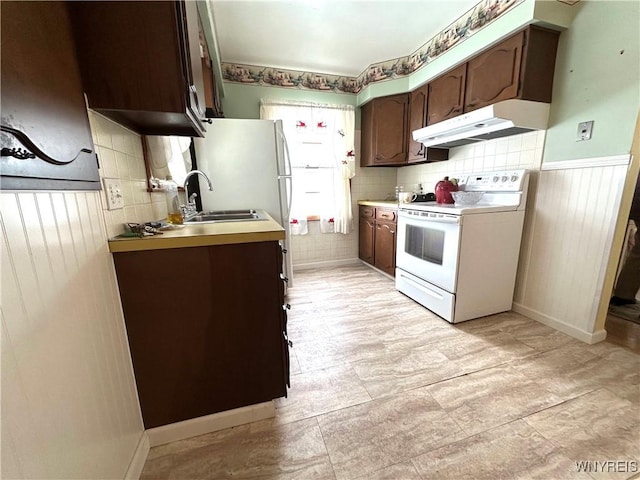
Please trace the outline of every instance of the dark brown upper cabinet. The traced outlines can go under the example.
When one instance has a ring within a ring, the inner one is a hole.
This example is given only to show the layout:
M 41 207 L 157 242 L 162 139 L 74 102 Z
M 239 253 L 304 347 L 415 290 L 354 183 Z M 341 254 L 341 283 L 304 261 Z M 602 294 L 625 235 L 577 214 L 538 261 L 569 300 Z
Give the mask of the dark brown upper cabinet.
M 205 130 L 202 120 L 205 115 L 205 98 L 196 1 L 86 1 L 68 2 L 75 35 L 84 88 L 87 96 L 89 107 L 141 134 L 160 135 L 203 136 Z
M 7 190 L 35 189 L 42 190 L 100 190 L 100 182 L 97 163 L 82 88 L 79 68 L 75 56 L 73 38 L 65 2 L 47 2 L 1 1 L 0 6 L 1 28 L 1 102 L 2 106 L 0 174 L 1 188 Z
M 463 64 L 439 77 L 435 79 L 429 84 L 428 91 L 428 109 L 427 126 L 461 114 L 464 106 L 465 82 L 467 65 Z
M 427 111 L 428 85 L 425 85 L 409 93 L 409 117 L 408 148 L 408 163 L 421 162 L 425 160 L 425 148 L 423 144 L 413 140 L 412 133 L 413 131 L 424 127 L 426 124 Z
M 408 107 L 409 103 L 409 94 L 403 94 L 377 98 L 363 106 L 361 119 L 362 129 L 362 147 L 361 166 L 389 166 L 406 164 L 407 158 Z
M 413 92 L 377 98 L 364 105 L 361 111 L 362 144 L 361 166 L 401 166 L 410 164 L 448 160 L 448 149 L 425 148 L 419 143 L 412 141 L 412 131 L 424 127 L 426 119 L 426 109 L 427 89 L 426 85 Z
M 409 93 L 409 110 L 408 131 L 407 135 L 408 141 L 408 153 L 407 164 L 412 164 L 439 161 L 448 160 L 448 149 L 428 148 L 422 144 L 413 140 L 412 131 L 425 127 L 427 124 L 428 85 L 426 84 Z
M 468 112 L 503 100 L 516 98 L 551 103 L 551 97 L 556 54 L 559 32 L 537 27 L 531 26 L 469 61 L 467 67 L 465 101 L 464 111 Z
M 503 100 L 515 98 L 550 103 L 551 99 L 556 54 L 559 32 L 535 26 L 531 26 L 433 80 L 427 85 L 408 93 L 373 99 L 362 107 L 361 125 L 362 129 L 362 147 L 361 166 L 399 166 L 418 163 L 448 160 L 448 149 L 423 148 L 422 144 L 413 141 L 412 132 L 418 129 Z

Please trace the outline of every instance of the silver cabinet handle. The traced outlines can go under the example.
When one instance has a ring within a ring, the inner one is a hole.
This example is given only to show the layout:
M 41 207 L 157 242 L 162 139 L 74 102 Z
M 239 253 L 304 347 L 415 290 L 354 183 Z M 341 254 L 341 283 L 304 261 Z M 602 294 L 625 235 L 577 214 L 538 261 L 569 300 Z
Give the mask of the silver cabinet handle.
M 288 283 L 289 279 L 282 273 L 280 273 L 280 279 L 284 281 L 286 283 Z
M 204 116 L 205 111 L 202 109 L 200 103 L 196 86 L 192 83 L 189 87 L 189 91 L 194 101 L 196 110 L 197 111 L 199 115 Z
M 281 306 L 284 311 L 289 310 L 291 309 L 291 305 L 289 304 L 285 304 Z
M 289 337 L 287 335 L 284 331 L 283 333 L 283 336 L 286 344 L 290 347 L 293 347 L 293 342 L 287 338 Z

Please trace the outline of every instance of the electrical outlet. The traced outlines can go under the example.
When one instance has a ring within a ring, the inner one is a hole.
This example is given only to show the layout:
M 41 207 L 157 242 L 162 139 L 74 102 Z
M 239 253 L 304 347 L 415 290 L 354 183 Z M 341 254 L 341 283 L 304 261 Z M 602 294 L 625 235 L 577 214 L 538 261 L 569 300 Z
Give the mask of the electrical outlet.
M 578 124 L 578 128 L 576 141 L 582 141 L 591 139 L 594 121 L 589 121 L 585 122 L 581 122 Z
M 108 210 L 122 209 L 124 206 L 124 200 L 122 192 L 121 184 L 119 179 L 103 178 L 105 193 L 107 202 L 107 206 Z

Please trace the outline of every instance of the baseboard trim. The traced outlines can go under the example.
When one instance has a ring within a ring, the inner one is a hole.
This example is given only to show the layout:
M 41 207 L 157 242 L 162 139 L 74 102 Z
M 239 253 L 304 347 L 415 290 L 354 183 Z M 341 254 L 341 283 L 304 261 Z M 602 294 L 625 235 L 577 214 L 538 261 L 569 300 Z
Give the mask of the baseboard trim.
M 370 268 L 375 271 L 394 281 L 395 283 L 395 276 L 390 275 L 367 262 L 360 260 L 362 264 L 363 265 Z
M 152 447 L 205 434 L 224 429 L 265 419 L 275 417 L 275 406 L 272 400 L 258 404 L 217 413 L 209 415 L 146 430 L 149 440 L 150 446 Z
M 148 435 L 146 431 L 143 431 L 141 435 L 135 451 L 124 478 L 124 480 L 139 480 L 150 449 L 150 444 Z
M 602 329 L 591 333 L 583 330 L 530 308 L 518 303 L 514 302 L 512 308 L 512 310 L 523 315 L 553 328 L 561 332 L 571 336 L 588 344 L 594 344 L 605 340 L 606 336 L 606 330 Z
M 361 261 L 357 258 L 350 258 L 348 259 L 344 259 L 325 261 L 300 264 L 293 265 L 294 272 L 297 271 L 320 268 L 337 266 L 341 266 L 357 264 Z

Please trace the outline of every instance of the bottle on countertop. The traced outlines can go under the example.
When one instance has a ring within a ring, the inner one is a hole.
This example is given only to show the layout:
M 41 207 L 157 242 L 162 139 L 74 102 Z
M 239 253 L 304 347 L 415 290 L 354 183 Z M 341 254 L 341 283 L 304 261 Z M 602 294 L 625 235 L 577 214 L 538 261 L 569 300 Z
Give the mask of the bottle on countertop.
M 183 216 L 180 207 L 180 202 L 178 192 L 178 186 L 174 180 L 173 180 L 171 175 L 167 175 L 164 184 L 165 195 L 167 210 L 167 223 L 172 224 L 183 224 Z

